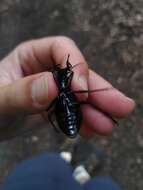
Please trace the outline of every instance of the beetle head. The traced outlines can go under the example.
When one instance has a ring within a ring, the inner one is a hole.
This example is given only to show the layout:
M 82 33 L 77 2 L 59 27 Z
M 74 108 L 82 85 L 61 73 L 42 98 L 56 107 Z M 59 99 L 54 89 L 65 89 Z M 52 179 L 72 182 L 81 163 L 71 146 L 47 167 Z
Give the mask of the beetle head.
M 67 67 L 67 71 L 71 71 L 72 70 L 72 66 L 70 62 L 69 61 L 70 54 L 68 54 L 68 57 L 66 63 Z

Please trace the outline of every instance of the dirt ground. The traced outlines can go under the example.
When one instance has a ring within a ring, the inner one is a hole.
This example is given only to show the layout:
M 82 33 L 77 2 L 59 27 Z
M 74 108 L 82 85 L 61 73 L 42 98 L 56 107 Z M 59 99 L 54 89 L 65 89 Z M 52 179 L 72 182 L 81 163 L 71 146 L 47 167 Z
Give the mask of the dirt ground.
M 79 138 L 73 141 L 66 139 L 61 135 L 57 134 L 43 122 L 35 119 L 31 122 L 21 122 L 21 125 L 28 127 L 32 126 L 37 127 L 37 129 L 18 137 L 0 144 L 0 179 L 1 183 L 15 164 L 24 159 L 45 151 L 53 152 L 54 151 L 69 150 L 73 152 L 73 165 L 84 162 L 92 175 L 111 175 L 114 179 L 120 183 L 124 190 L 143 190 L 143 120 L 142 116 L 143 110 L 143 56 L 142 52 L 143 48 L 143 0 L 122 0 L 118 1 L 112 0 L 73 0 L 69 1 L 63 0 L 51 0 L 47 1 L 43 0 L 0 0 L 0 57 L 2 58 L 18 44 L 22 41 L 45 36 L 58 35 L 65 35 L 70 37 L 75 40 L 85 56 L 90 66 L 97 72 L 103 76 L 115 86 L 131 97 L 136 101 L 136 111 L 126 119 L 121 121 L 119 126 L 114 129 L 113 134 L 109 137 L 96 137 L 90 141 Z

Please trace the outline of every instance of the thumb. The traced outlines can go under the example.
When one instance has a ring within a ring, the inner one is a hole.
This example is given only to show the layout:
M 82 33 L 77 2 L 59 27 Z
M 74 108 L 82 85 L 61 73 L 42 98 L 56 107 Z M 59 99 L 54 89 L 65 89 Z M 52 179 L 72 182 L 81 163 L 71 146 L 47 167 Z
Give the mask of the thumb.
M 32 75 L 16 81 L 6 86 L 4 86 L 0 88 L 0 114 L 13 114 L 21 112 L 28 113 L 37 113 L 45 110 L 54 99 L 55 98 L 57 94 L 57 90 L 52 74 L 48 72 L 43 72 L 43 73 Z

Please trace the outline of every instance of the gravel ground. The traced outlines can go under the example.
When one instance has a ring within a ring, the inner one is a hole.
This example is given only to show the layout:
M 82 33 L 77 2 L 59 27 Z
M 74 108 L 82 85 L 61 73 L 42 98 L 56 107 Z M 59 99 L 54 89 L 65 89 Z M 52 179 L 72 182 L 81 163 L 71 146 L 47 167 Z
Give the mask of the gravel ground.
M 42 121 L 34 118 L 32 122 L 25 121 L 21 126 L 31 127 L 32 126 L 40 128 L 0 144 L 0 179 L 1 183 L 15 164 L 19 161 L 45 151 L 55 151 L 68 150 L 72 151 L 74 156 L 73 161 L 74 166 L 80 162 L 84 162 L 92 175 L 110 175 L 122 185 L 123 189 L 130 190 L 142 190 L 143 188 L 143 122 L 142 116 L 143 110 L 143 97 L 142 93 L 143 85 L 142 81 L 143 75 L 143 56 L 142 52 L 143 46 L 143 0 L 122 0 L 118 1 L 112 0 L 91 0 L 90 2 L 85 0 L 73 0 L 69 1 L 63 0 L 51 0 L 47 1 L 43 0 L 0 0 L 0 57 L 2 58 L 18 44 L 22 41 L 30 39 L 53 35 L 65 35 L 70 37 L 75 40 L 85 56 L 90 66 L 109 81 L 115 86 L 131 97 L 135 99 L 137 106 L 133 114 L 126 119 L 121 121 L 119 127 L 115 128 L 113 134 L 109 137 L 96 137 L 90 141 L 79 138 L 74 141 L 71 141 L 56 133 Z

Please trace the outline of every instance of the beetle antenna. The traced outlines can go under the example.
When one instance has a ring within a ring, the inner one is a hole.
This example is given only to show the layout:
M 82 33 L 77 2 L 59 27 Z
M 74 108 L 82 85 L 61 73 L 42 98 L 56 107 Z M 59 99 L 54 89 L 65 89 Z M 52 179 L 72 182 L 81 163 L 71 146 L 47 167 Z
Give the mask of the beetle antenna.
M 79 90 L 68 92 L 71 93 L 78 93 L 76 94 L 81 93 L 91 93 L 103 91 L 106 91 L 114 89 L 113 87 L 106 87 L 108 88 L 104 88 L 92 90 Z
M 72 66 L 70 62 L 69 61 L 70 54 L 69 53 L 67 59 L 66 63 L 67 65 L 71 65 L 70 69 L 71 68 L 72 69 L 77 66 L 81 64 L 82 63 L 78 63 Z
M 69 64 L 70 64 L 69 59 L 70 55 L 69 53 L 67 59 L 66 63 Z
M 70 53 L 69 55 L 68 53 L 68 56 L 67 61 L 69 62 Z

